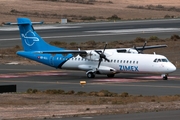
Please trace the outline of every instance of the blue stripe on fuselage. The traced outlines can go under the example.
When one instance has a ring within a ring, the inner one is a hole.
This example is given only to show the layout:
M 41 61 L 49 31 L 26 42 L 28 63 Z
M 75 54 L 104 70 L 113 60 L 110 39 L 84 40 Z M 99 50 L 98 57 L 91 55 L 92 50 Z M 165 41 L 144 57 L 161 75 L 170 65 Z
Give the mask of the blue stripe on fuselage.
M 61 54 L 54 54 L 56 55 L 48 54 L 36 54 L 33 52 L 18 51 L 17 54 L 19 55 L 27 58 L 38 62 L 49 66 L 57 68 L 61 68 L 63 64 L 67 61 L 72 57 L 73 57 L 72 54 L 67 54 L 69 55 L 64 56 Z

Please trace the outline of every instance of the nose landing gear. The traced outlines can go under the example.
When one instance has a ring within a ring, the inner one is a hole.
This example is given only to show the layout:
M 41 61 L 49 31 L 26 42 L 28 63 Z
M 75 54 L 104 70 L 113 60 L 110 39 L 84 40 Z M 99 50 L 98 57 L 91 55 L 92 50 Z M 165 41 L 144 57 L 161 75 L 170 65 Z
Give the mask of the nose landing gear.
M 161 75 L 163 80 L 168 80 L 168 74 L 163 74 Z

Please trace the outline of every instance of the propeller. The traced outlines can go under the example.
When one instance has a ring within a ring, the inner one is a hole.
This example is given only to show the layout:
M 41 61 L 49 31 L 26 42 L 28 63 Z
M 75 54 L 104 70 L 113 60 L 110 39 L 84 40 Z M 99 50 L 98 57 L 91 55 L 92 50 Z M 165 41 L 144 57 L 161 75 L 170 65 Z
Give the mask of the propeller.
M 103 59 L 104 59 L 109 62 L 110 62 L 109 58 L 108 60 L 105 54 L 104 53 L 107 46 L 107 42 L 104 47 L 103 51 L 104 52 L 95 50 L 96 53 L 99 54 L 99 58 L 98 69 L 100 65 Z
M 133 46 L 134 49 L 138 51 L 138 53 L 143 53 L 143 51 L 147 43 L 147 42 L 146 40 L 141 50 L 139 50 L 135 47 L 137 46 Z

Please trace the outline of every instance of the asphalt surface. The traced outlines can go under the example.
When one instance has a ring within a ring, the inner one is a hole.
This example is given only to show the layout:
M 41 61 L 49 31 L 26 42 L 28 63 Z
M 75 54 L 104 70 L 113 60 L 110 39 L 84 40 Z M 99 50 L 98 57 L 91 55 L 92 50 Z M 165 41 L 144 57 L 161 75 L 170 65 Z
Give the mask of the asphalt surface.
M 127 114 L 115 115 L 111 115 L 89 116 L 79 117 L 67 118 L 63 118 L 49 119 L 46 120 L 50 120 L 93 120 L 91 119 L 96 120 L 179 120 L 180 116 L 180 110 L 176 110 L 178 111 L 167 111 L 155 112 L 141 113 Z
M 81 71 L 71 71 L 61 70 L 59 69 L 57 70 L 53 68 L 43 65 L 26 65 L 28 66 L 22 65 L 0 65 L 0 84 L 3 85 L 12 84 L 16 84 L 17 86 L 17 92 L 24 92 L 29 88 L 41 90 L 54 89 L 62 89 L 66 91 L 74 90 L 75 92 L 82 91 L 88 92 L 95 91 L 99 91 L 104 89 L 109 91 L 118 93 L 127 92 L 130 94 L 135 95 L 173 95 L 180 94 L 180 69 L 179 69 L 175 72 L 169 75 L 169 80 L 166 81 L 162 80 L 161 76 L 160 75 L 138 74 L 117 74 L 114 78 L 110 79 L 103 75 L 97 75 L 96 78 L 92 79 L 87 78 L 85 72 Z M 84 86 L 80 86 L 80 81 L 86 81 L 87 84 Z
M 79 43 L 93 40 L 97 42 L 105 42 L 123 40 L 133 40 L 138 37 L 149 38 L 152 36 L 156 36 L 163 39 L 164 38 L 169 38 L 174 34 L 180 35 L 180 19 L 165 19 L 160 20 L 151 20 L 123 21 L 115 22 L 93 23 L 88 23 L 70 24 L 72 23 L 66 24 L 42 25 L 34 26 L 34 27 L 37 32 L 44 40 L 48 42 L 52 41 L 71 42 L 75 42 Z M 10 47 L 18 45 L 21 45 L 20 37 L 19 33 L 18 28 L 17 26 L 2 26 L 4 27 L 0 27 L 0 48 L 6 47 Z
M 132 95 L 141 95 L 145 96 L 150 95 L 173 95 L 180 94 L 180 69 L 173 73 L 169 75 L 169 80 L 165 81 L 161 79 L 160 75 L 155 75 L 133 74 L 117 74 L 114 79 L 109 79 L 104 76 L 98 76 L 94 79 L 90 79 L 86 78 L 85 72 L 75 71 L 57 70 L 53 68 L 43 65 L 0 65 L 0 85 L 17 85 L 17 92 L 26 92 L 26 90 L 30 88 L 35 89 L 41 90 L 54 89 L 62 89 L 66 91 L 73 90 L 76 92 L 80 91 L 84 91 L 88 92 L 93 91 L 98 91 L 103 89 L 118 93 L 127 92 Z M 120 120 L 118 119 L 125 120 L 157 120 L 161 119 L 166 120 L 179 120 L 180 116 L 180 110 L 176 110 L 174 111 L 166 111 L 156 112 L 138 113 L 128 114 L 108 115 L 90 116 L 86 116 L 67 118 L 58 118 L 52 119 L 45 118 L 48 120 L 84 120 L 88 119 L 99 120 Z M 82 87 L 79 83 L 82 80 L 88 81 L 86 85 Z
M 88 79 L 85 74 L 85 72 L 77 71 L 56 70 L 56 69 L 47 66 L 41 65 L 0 65 L 0 85 L 17 84 L 17 92 L 24 92 L 29 88 L 41 90 L 54 89 L 62 89 L 66 91 L 72 90 L 77 91 L 83 91 L 87 92 L 94 91 L 98 91 L 103 89 L 118 93 L 127 92 L 134 95 L 173 95 L 180 94 L 180 69 L 173 73 L 169 75 L 169 80 L 165 81 L 161 79 L 160 75 L 136 74 L 117 74 L 114 79 L 109 79 L 105 76 L 98 75 L 95 79 Z M 69 24 L 61 25 L 60 24 L 52 25 L 40 26 L 35 26 L 35 29 L 39 35 L 43 37 L 46 42 L 55 41 L 78 42 L 80 43 L 92 40 L 104 42 L 120 40 L 133 40 L 137 37 L 141 37 L 148 38 L 152 36 L 156 36 L 160 38 L 168 38 L 174 34 L 180 35 L 180 19 L 171 19 L 167 20 L 129 21 L 114 22 L 110 23 L 73 24 Z M 150 113 L 141 113 L 135 114 L 99 116 L 89 116 L 73 118 L 62 118 L 65 119 L 72 120 L 81 119 L 102 119 L 104 120 L 109 119 L 118 120 L 116 119 L 137 120 L 135 119 L 142 120 L 151 120 L 149 119 L 157 120 L 161 119 L 166 120 L 172 119 L 175 120 L 179 120 L 180 111 L 178 110 L 176 111 L 169 111 Z M 11 47 L 17 45 L 21 45 L 19 34 L 17 27 L 13 26 L 9 27 L 0 27 L 0 48 Z M 81 81 L 85 81 L 88 83 L 83 87 L 78 83 Z

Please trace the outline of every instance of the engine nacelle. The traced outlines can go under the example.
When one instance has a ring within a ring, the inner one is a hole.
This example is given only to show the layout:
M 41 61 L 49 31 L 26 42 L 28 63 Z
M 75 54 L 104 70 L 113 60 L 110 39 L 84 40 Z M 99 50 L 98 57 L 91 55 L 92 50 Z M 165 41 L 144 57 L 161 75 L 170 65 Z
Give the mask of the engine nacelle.
M 105 66 L 100 66 L 98 69 L 99 74 L 115 74 L 116 72 L 117 71 L 113 68 Z
M 96 52 L 92 50 L 93 51 L 87 51 L 87 54 L 80 54 L 81 57 L 89 60 L 97 60 L 98 61 L 99 60 L 99 56 Z
M 130 49 L 126 49 L 126 53 L 138 54 L 138 51 L 136 49 L 128 48 Z
M 125 49 L 117 49 L 117 52 L 120 53 L 125 53 L 138 54 L 138 51 L 135 49 L 131 48 L 127 48 Z

